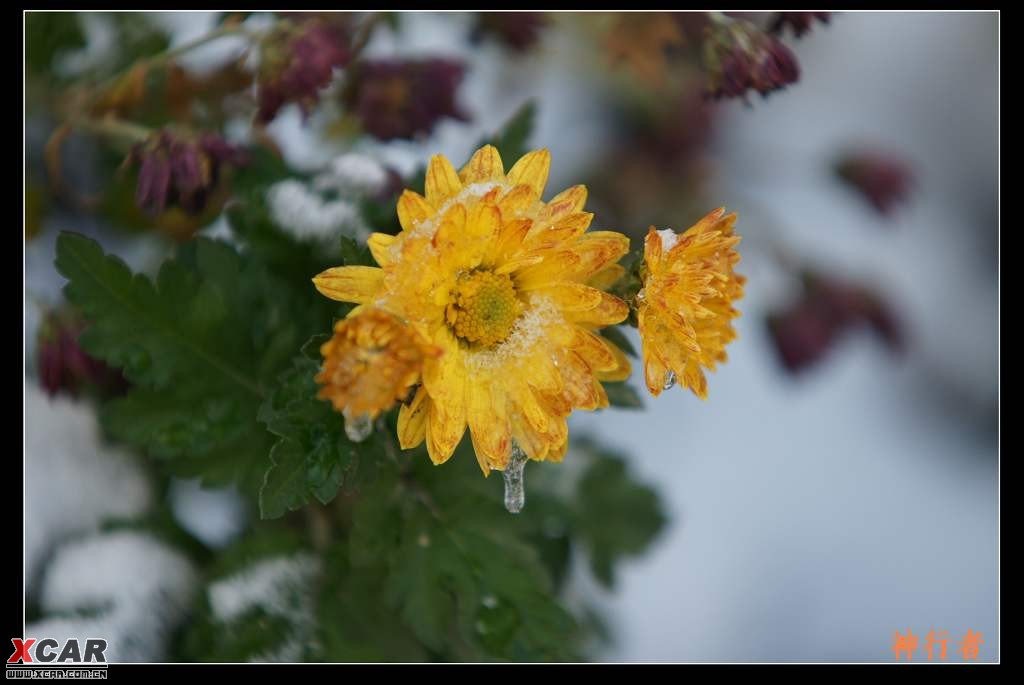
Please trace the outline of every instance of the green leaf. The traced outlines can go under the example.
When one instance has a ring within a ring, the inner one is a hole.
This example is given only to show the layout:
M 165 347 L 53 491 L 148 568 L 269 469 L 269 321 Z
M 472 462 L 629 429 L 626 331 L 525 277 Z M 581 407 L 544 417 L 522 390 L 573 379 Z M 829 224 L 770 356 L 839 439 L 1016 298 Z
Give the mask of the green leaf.
M 429 654 L 422 644 L 387 605 L 382 596 L 383 577 L 377 568 L 353 567 L 348 563 L 348 545 L 341 543 L 329 548 L 324 557 L 326 571 L 316 599 L 317 621 L 317 633 L 312 661 L 400 662 L 422 662 L 429 660 Z
M 376 262 L 373 258 L 365 242 L 361 243 L 350 237 L 341 235 L 340 242 L 342 261 L 342 265 L 349 266 L 359 265 L 366 266 L 377 266 Z
M 223 337 L 236 315 L 229 318 L 224 300 L 238 293 L 222 291 L 217 285 L 224 285 L 233 290 L 240 268 L 237 257 L 228 247 L 205 240 L 192 252 L 202 253 L 204 262 L 212 262 L 229 272 L 216 275 L 219 282 L 206 281 L 177 261 L 167 261 L 161 269 L 155 286 L 146 276 L 133 274 L 119 257 L 105 255 L 99 243 L 78 234 L 63 233 L 58 237 L 56 267 L 69 282 L 63 289 L 69 300 L 80 308 L 91 325 L 82 335 L 81 342 L 88 352 L 123 370 L 131 382 L 150 387 L 167 387 L 174 379 L 211 378 L 244 394 L 260 396 L 262 391 L 250 370 L 234 355 L 244 342 L 237 334 Z
M 475 147 L 479 148 L 489 143 L 497 148 L 505 164 L 509 166 L 529 151 L 528 142 L 533 129 L 536 112 L 535 103 L 531 100 L 522 105 L 499 132 L 488 138 L 483 140 Z
M 581 449 L 590 451 L 595 457 L 577 484 L 574 531 L 577 539 L 587 550 L 592 571 L 600 582 L 609 587 L 614 585 L 614 565 L 623 557 L 637 555 L 644 551 L 667 522 L 659 498 L 652 488 L 635 482 L 629 475 L 625 460 L 608 452 L 583 443 Z
M 69 300 L 80 308 L 90 324 L 80 338 L 87 352 L 122 370 L 135 386 L 127 395 L 102 407 L 102 421 L 109 435 L 136 446 L 163 460 L 170 473 L 201 477 L 206 484 L 236 483 L 254 495 L 264 476 L 273 439 L 257 422 L 257 413 L 267 388 L 311 330 L 324 329 L 330 322 L 329 309 L 318 310 L 315 291 L 303 296 L 265 270 L 255 259 L 243 262 L 231 246 L 202 238 L 181 246 L 175 258 L 163 263 L 155 282 L 140 274 L 133 274 L 119 258 L 104 254 L 96 241 L 68 232 L 58 237 L 56 267 L 69 281 L 64 290 Z
M 51 12 L 29 11 L 25 15 L 25 64 L 30 70 L 44 72 L 50 68 L 55 57 L 64 52 L 84 48 L 86 41 L 80 25 L 78 12 Z
M 329 402 L 317 399 L 318 386 L 314 379 L 320 368 L 319 356 L 311 357 L 322 337 L 318 336 L 303 346 L 303 353 L 293 360 L 292 368 L 280 376 L 277 387 L 260 409 L 258 418 L 278 440 L 271 453 L 271 466 L 267 469 L 259 497 L 262 518 L 274 518 L 302 507 L 314 498 L 324 504 L 331 502 L 342 487 L 350 490 L 372 482 L 386 442 L 394 439 L 377 431 L 361 443 L 354 443 L 345 434 L 343 417 L 332 408 Z
M 626 381 L 619 382 L 605 382 L 602 384 L 608 397 L 610 405 L 615 407 L 627 409 L 634 409 L 643 408 L 643 402 L 641 397 L 634 387 Z
M 443 469 L 432 466 L 423 454 L 414 455 L 409 465 L 414 470 L 399 478 L 384 478 L 360 500 L 354 513 L 350 552 L 353 565 L 379 569 L 384 576 L 387 601 L 420 640 L 444 660 L 512 659 L 529 661 L 572 660 L 578 632 L 573 617 L 557 602 L 549 573 L 532 545 L 522 535 L 524 528 L 502 508 L 496 480 L 484 481 L 468 449 L 463 449 Z

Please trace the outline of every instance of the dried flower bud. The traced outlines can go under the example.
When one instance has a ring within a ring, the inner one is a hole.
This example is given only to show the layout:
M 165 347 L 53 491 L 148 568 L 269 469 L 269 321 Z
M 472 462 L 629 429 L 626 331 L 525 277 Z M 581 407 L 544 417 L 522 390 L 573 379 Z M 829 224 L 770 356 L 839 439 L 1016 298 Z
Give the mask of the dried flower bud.
M 485 36 L 492 36 L 509 48 L 518 52 L 524 52 L 533 46 L 538 40 L 541 29 L 547 24 L 547 18 L 543 12 L 525 12 L 479 12 L 471 37 L 474 42 L 481 40 Z
M 710 28 L 704 45 L 705 63 L 708 73 L 707 96 L 714 99 L 733 97 L 745 98 L 748 90 L 753 90 L 764 96 L 797 81 L 800 74 L 799 65 L 794 54 L 776 38 L 765 33 L 747 20 L 721 17 Z
M 901 351 L 903 343 L 902 328 L 898 319 L 880 296 L 863 286 L 847 283 L 812 272 L 803 274 L 803 292 L 800 298 L 790 306 L 767 317 L 768 332 L 784 367 L 791 372 L 799 372 L 811 366 L 826 355 L 843 333 L 857 327 L 866 326 L 874 330 L 893 351 Z
M 838 162 L 835 169 L 838 176 L 850 186 L 858 191 L 882 214 L 889 214 L 898 203 L 906 199 L 913 184 L 913 174 L 909 164 L 897 158 L 880 152 L 867 152 L 848 155 Z
M 106 396 L 117 394 L 129 387 L 121 372 L 88 355 L 78 344 L 78 337 L 86 324 L 73 312 L 66 310 L 56 310 L 47 313 L 39 330 L 37 338 L 37 365 L 40 384 L 51 398 L 62 390 L 76 396 L 82 389 L 92 389 Z
M 299 15 L 288 20 L 281 21 L 261 43 L 261 64 L 258 79 L 258 103 L 257 122 L 264 123 L 271 121 L 285 104 L 295 102 L 300 106 L 304 114 L 308 114 L 319 98 L 320 91 L 332 81 L 335 68 L 345 67 L 352 58 L 350 31 L 347 16 L 337 19 L 315 15 Z
M 465 122 L 469 119 L 456 102 L 456 91 L 464 75 L 464 64 L 444 59 L 426 59 L 421 60 L 379 60 L 362 62 L 353 73 L 343 96 L 344 104 L 359 120 L 366 131 L 380 140 L 411 139 L 420 134 L 429 134 L 440 120 L 446 117 Z
M 780 35 L 784 33 L 786 26 L 790 27 L 795 37 L 799 38 L 810 31 L 816 20 L 826 24 L 830 22 L 832 12 L 810 11 L 796 12 L 778 12 L 772 22 L 769 29 L 772 33 Z
M 207 197 L 218 181 L 221 165 L 239 166 L 247 162 L 247 153 L 213 134 L 205 134 L 196 139 L 189 139 L 166 130 L 162 130 L 134 147 L 125 161 L 126 165 L 140 164 L 136 194 L 136 204 L 145 211 L 158 214 L 170 206 L 179 206 L 190 214 L 199 214 L 204 209 Z

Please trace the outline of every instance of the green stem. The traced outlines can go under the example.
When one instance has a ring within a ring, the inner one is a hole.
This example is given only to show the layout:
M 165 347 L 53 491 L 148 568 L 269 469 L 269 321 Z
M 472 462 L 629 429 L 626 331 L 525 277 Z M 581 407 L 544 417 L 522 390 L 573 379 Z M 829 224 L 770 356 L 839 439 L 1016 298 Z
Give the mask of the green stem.
M 73 122 L 74 126 L 93 134 L 122 140 L 131 143 L 144 142 L 155 132 L 151 129 L 134 123 L 112 118 L 103 118 L 99 119 L 81 119 Z
M 129 67 L 109 77 L 96 86 L 93 92 L 92 99 L 97 98 L 124 77 L 133 69 L 141 63 L 148 68 L 160 67 L 193 50 L 223 37 L 234 35 L 243 35 L 252 38 L 253 34 L 246 29 L 238 25 L 233 26 L 223 26 L 195 39 L 147 58 L 143 58 Z

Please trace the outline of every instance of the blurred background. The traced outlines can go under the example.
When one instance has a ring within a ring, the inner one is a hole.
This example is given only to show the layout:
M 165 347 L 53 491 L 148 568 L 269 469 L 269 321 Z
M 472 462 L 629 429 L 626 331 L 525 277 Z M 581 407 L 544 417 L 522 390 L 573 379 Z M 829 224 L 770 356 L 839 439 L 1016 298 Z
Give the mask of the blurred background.
M 834 13 L 799 37 L 781 34 L 799 64 L 799 80 L 767 96 L 703 98 L 700 73 L 685 59 L 695 18 L 666 19 L 666 15 L 547 15 L 526 41 L 495 40 L 470 14 L 403 14 L 398 30 L 375 33 L 367 49 L 372 56 L 448 57 L 466 68 L 457 95 L 467 121 L 447 118 L 411 140 L 360 140 L 355 148 L 405 176 L 436 151 L 460 161 L 531 99 L 537 108 L 530 145 L 552 149 L 551 191 L 586 181 L 596 227 L 642 235 L 649 224 L 683 230 L 717 205 L 736 211 L 747 288 L 729 361 L 709 376 L 710 399 L 704 403 L 679 389 L 645 400 L 646 409 L 574 414 L 572 428 L 631 454 L 640 479 L 655 484 L 668 509 L 669 525 L 646 555 L 629 562 L 609 592 L 578 568 L 570 592 L 598 597 L 615 637 L 597 658 L 610 661 L 892 661 L 893 632 L 947 630 L 954 642 L 970 629 L 985 635 L 980 660 L 998 660 L 998 15 L 994 13 Z M 166 235 L 110 228 L 108 219 L 45 196 L 45 147 L 55 121 L 42 116 L 27 120 L 26 312 L 27 508 L 48 524 L 28 532 L 28 577 L 52 562 L 53 547 L 80 522 L 139 510 L 151 496 L 142 481 L 119 469 L 122 511 L 110 512 L 103 478 L 71 502 L 38 475 L 57 461 L 75 475 L 92 462 L 66 455 L 95 431 L 67 397 L 42 398 L 39 336 L 48 310 L 59 303 L 62 280 L 52 268 L 55 234 L 66 227 L 95 235 L 136 268 L 148 268 L 170 249 Z M 316 110 L 307 120 L 292 106 L 266 127 L 292 166 L 314 171 L 353 145 L 330 134 L 331 116 Z M 230 539 L 242 523 L 238 499 L 182 481 L 173 493 L 183 525 L 211 544 Z M 87 45 L 63 54 L 58 69 L 74 71 L 102 57 L 112 36 L 101 18 L 86 16 Z M 202 35 L 216 19 L 207 13 L 154 14 L 174 45 Z M 99 154 L 86 140 L 71 139 L 64 157 L 66 178 L 87 180 Z M 180 63 L 194 74 L 207 73 L 239 47 L 229 39 L 189 53 Z M 643 46 L 661 41 L 666 49 L 652 56 Z M 244 124 L 225 126 L 243 137 Z M 217 235 L 217 220 L 201 230 Z M 763 26 L 771 16 L 748 15 Z

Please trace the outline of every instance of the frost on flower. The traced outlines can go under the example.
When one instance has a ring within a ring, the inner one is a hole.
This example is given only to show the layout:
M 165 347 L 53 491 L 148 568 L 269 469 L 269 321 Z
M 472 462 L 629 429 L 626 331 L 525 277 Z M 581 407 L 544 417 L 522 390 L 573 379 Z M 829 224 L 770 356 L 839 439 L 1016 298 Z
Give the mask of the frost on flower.
M 551 160 L 547 150 L 530 151 L 507 172 L 495 147 L 485 146 L 458 172 L 444 156 L 433 156 L 427 171 L 424 196 L 407 189 L 399 199 L 397 209 L 402 231 L 398 236 L 372 233 L 367 244 L 379 267 L 349 266 L 328 269 L 313 280 L 319 291 L 332 299 L 372 306 L 401 320 L 441 354 L 423 357 L 420 385 L 399 410 L 398 438 L 405 450 L 425 442 L 431 459 L 438 464 L 448 460 L 468 428 L 481 470 L 506 469 L 515 446 L 533 460 L 561 460 L 568 446 L 567 418 L 575 409 L 591 410 L 609 406 L 602 382 L 625 380 L 631 369 L 623 351 L 599 334 L 599 329 L 622 322 L 630 311 L 624 301 L 604 291 L 605 275 L 629 249 L 628 237 L 612 231 L 587 231 L 593 215 L 583 210 L 587 191 L 582 185 L 567 189 L 546 202 L 542 199 Z

